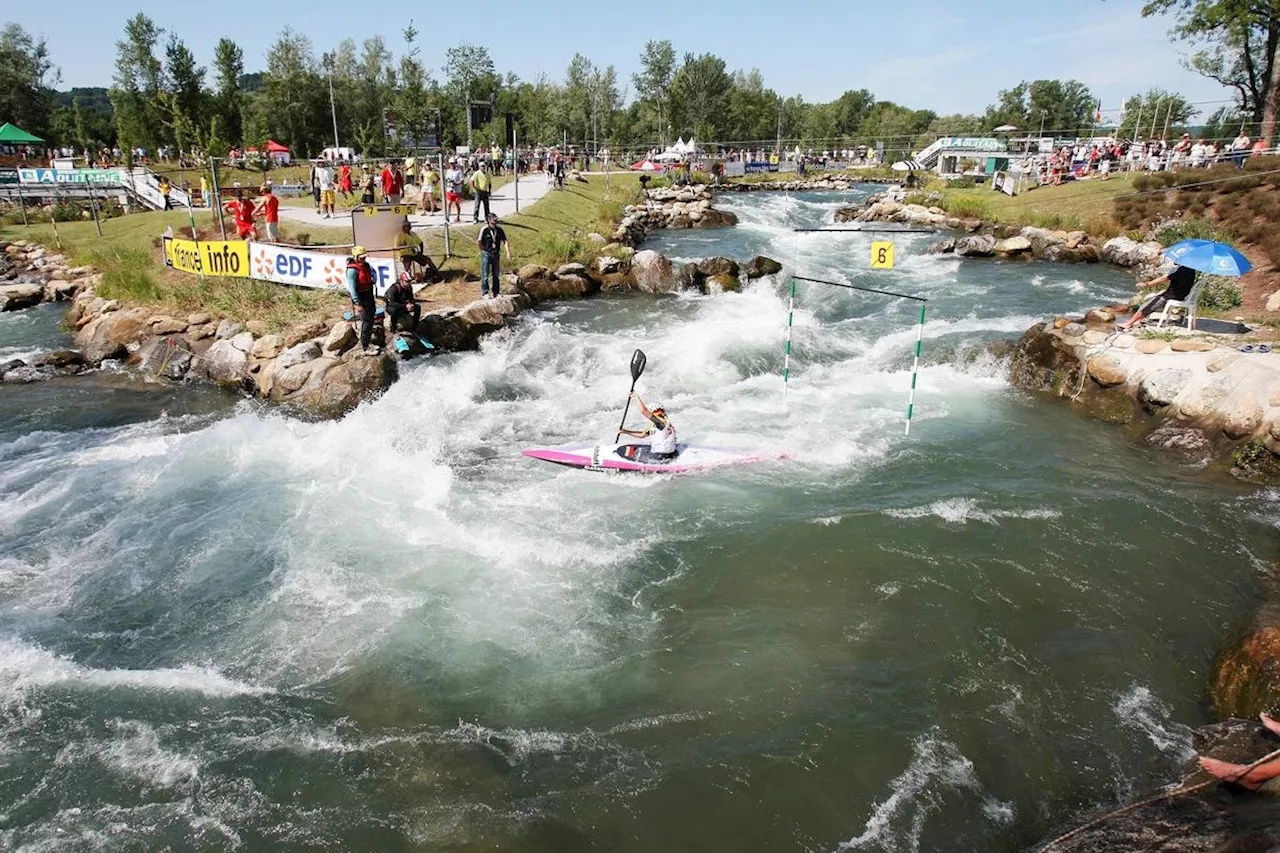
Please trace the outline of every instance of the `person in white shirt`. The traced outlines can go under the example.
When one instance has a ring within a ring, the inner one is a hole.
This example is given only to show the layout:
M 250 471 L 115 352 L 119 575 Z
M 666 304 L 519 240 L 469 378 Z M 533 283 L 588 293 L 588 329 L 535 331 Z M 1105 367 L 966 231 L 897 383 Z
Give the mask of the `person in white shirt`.
M 323 163 L 316 168 L 316 182 L 320 190 L 321 202 L 321 212 L 325 218 L 330 218 L 335 214 L 336 196 L 336 189 L 333 172 L 327 163 Z
M 637 393 L 632 395 L 638 404 L 642 415 L 654 426 L 645 430 L 621 430 L 622 433 L 633 437 L 649 439 L 647 447 L 641 446 L 645 451 L 644 456 L 636 461 L 664 461 L 673 459 L 679 454 L 675 428 L 668 417 L 662 404 L 655 404 L 651 411 Z
M 1249 152 L 1252 142 L 1242 128 L 1241 132 L 1231 145 L 1232 157 L 1238 170 L 1243 169 L 1245 161 Z

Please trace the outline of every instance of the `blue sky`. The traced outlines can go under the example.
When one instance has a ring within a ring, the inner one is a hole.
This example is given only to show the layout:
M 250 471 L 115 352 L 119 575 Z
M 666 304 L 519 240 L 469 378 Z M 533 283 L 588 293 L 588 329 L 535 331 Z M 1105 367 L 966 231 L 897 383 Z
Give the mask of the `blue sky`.
M 620 14 L 601 14 L 599 4 L 553 4 L 489 0 L 445 6 L 387 0 L 369 8 L 328 0 L 291 4 L 223 0 L 217 3 L 177 3 L 149 12 L 159 25 L 178 34 L 208 67 L 217 38 L 228 35 L 244 48 L 247 70 L 261 70 L 268 46 L 287 24 L 311 37 L 318 53 L 348 35 L 358 39 L 381 33 L 395 53 L 403 49 L 402 29 L 411 17 L 427 42 L 422 57 L 438 78 L 445 48 L 464 40 L 488 46 L 498 68 L 533 80 L 540 72 L 559 80 L 576 50 L 600 65 L 615 64 L 621 80 L 629 82 L 646 39 L 671 39 L 678 54 L 712 52 L 724 58 L 731 70 L 759 68 L 769 86 L 784 95 L 800 94 L 808 101 L 827 101 L 848 89 L 869 88 L 877 98 L 944 114 L 983 111 L 1000 90 L 1028 78 L 1075 78 L 1084 81 L 1103 102 L 1104 110 L 1116 110 L 1127 95 L 1158 85 L 1204 104 L 1206 114 L 1231 97 L 1226 89 L 1179 66 L 1179 48 L 1168 40 L 1169 19 L 1142 19 L 1141 0 L 1089 0 L 1065 5 L 1033 0 L 960 3 L 934 0 L 897 4 L 859 0 L 792 0 L 784 4 L 742 0 L 648 0 Z M 0 17 L 46 37 L 65 86 L 109 86 L 115 51 L 129 7 L 69 0 L 53 13 L 36 3 L 11 4 Z

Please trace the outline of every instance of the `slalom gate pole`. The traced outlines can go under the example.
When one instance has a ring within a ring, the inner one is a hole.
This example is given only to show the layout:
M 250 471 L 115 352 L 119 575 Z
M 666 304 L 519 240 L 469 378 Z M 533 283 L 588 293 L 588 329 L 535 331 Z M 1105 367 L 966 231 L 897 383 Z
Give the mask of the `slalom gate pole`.
M 794 311 L 794 304 L 796 289 L 796 278 L 792 276 L 789 300 L 787 334 L 784 358 L 784 399 L 786 396 L 789 385 L 789 364 L 792 347 L 792 334 Z
M 922 303 L 915 350 L 905 429 L 904 435 L 909 437 L 914 405 L 914 398 L 917 384 L 918 368 L 922 343 L 922 339 L 927 305 Z

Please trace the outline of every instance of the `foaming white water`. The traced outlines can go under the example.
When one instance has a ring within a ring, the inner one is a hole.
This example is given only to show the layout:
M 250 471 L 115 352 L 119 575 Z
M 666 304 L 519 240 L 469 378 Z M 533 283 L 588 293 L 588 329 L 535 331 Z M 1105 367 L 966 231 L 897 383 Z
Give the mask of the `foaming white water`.
M 982 509 L 975 498 L 954 498 L 935 502 L 926 506 L 901 509 L 886 509 L 883 514 L 900 519 L 918 519 L 933 516 L 952 524 L 964 524 L 970 521 L 976 521 L 993 525 L 998 525 L 1001 519 L 1020 519 L 1037 520 L 1058 518 L 1061 514 L 1058 510 L 1043 508 L 1016 510 Z
M 1191 744 L 1191 729 L 1187 726 L 1170 720 L 1170 709 L 1146 687 L 1134 684 L 1119 697 L 1112 709 L 1122 725 L 1138 730 L 1148 737 L 1157 748 L 1176 757 L 1180 761 L 1187 761 L 1194 757 L 1195 751 Z
M 890 853 L 919 850 L 921 833 L 928 815 L 937 809 L 945 793 L 959 789 L 978 790 L 980 786 L 973 771 L 973 765 L 954 745 L 940 737 L 936 731 L 916 738 L 912 746 L 912 760 L 906 769 L 888 784 L 892 791 L 889 797 L 875 805 L 862 833 L 838 845 L 836 851 L 865 850 L 879 850 Z

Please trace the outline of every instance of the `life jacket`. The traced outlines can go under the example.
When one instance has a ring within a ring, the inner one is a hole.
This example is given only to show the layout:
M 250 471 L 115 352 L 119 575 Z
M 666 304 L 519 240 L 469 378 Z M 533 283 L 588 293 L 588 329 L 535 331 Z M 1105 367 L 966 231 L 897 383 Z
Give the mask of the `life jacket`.
M 347 264 L 347 270 L 355 269 L 357 271 L 356 288 L 357 295 L 361 297 L 374 295 L 374 274 L 372 268 L 367 262 L 350 258 Z

